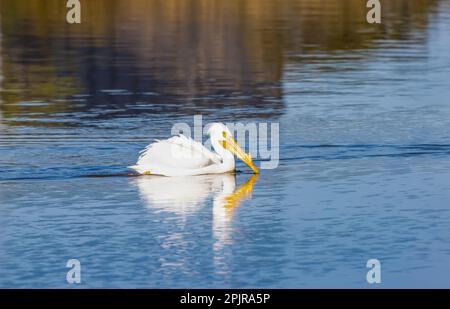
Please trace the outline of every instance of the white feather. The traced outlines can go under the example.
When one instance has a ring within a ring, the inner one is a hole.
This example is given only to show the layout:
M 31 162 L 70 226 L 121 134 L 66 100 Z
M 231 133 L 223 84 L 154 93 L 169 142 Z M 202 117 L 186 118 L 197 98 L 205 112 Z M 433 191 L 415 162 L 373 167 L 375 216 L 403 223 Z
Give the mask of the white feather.
M 213 123 L 208 131 L 210 138 L 211 144 L 215 152 L 211 151 L 198 142 L 190 138 L 183 135 L 174 136 L 165 140 L 157 140 L 149 145 L 141 152 L 136 165 L 129 167 L 141 174 L 146 174 L 170 176 L 183 176 L 194 175 L 217 174 L 231 172 L 235 170 L 235 161 L 233 153 L 229 150 L 223 147 L 223 142 L 229 137 L 233 137 L 228 128 L 223 123 Z M 236 143 L 232 139 L 229 143 Z M 233 147 L 240 147 L 236 145 Z
M 183 135 L 178 135 L 165 140 L 157 140 L 149 145 L 141 152 L 136 165 L 130 167 L 142 174 L 146 173 L 169 176 L 174 176 L 206 174 L 213 171 L 212 167 L 218 166 L 222 163 L 220 157 L 206 148 L 200 143 L 190 138 Z

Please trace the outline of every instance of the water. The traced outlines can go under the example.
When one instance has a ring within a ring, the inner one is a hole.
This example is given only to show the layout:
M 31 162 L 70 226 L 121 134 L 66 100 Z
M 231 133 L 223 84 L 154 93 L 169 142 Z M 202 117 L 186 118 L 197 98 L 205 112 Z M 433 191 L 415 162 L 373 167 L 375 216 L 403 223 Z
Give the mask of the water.
M 203 1 L 107 1 L 83 2 L 82 25 L 69 25 L 64 22 L 65 6 L 58 1 L 4 1 L 0 4 L 0 287 L 74 287 L 66 282 L 66 260 L 77 258 L 82 264 L 82 287 L 289 287 L 374 287 L 366 282 L 366 261 L 374 257 L 382 262 L 382 287 L 450 287 L 450 226 L 450 104 L 450 3 L 446 1 L 384 1 L 382 25 L 370 25 L 365 22 L 365 1 Z M 131 176 L 127 166 L 135 163 L 139 151 L 155 138 L 167 138 L 174 122 L 192 122 L 195 114 L 202 114 L 205 121 L 279 122 L 280 126 L 280 167 L 263 171 L 257 178 L 239 162 L 237 175 L 203 176 L 179 179 Z

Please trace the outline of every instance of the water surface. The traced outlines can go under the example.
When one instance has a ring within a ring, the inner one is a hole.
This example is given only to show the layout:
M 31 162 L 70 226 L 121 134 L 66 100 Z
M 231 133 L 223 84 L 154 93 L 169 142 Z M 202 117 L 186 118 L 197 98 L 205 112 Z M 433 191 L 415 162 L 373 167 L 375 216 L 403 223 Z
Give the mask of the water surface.
M 382 287 L 449 287 L 450 257 L 450 55 L 450 3 L 446 1 L 384 1 L 382 25 L 367 25 L 365 1 L 340 1 L 101 1 L 83 2 L 82 25 L 65 24 L 65 5 L 58 1 L 1 1 L 0 11 L 0 287 L 71 287 L 66 281 L 66 260 L 78 258 L 82 266 L 82 287 L 205 287 L 212 288 L 245 287 L 298 288 L 303 287 L 373 287 L 366 282 L 366 260 L 376 258 L 382 262 Z M 133 177 L 126 167 L 136 162 L 138 152 L 154 139 L 167 137 L 174 122 L 192 122 L 194 114 L 202 114 L 205 121 L 275 122 L 280 124 L 280 164 L 275 170 L 263 170 L 259 177 L 254 176 L 239 162 L 237 174 L 183 178 Z

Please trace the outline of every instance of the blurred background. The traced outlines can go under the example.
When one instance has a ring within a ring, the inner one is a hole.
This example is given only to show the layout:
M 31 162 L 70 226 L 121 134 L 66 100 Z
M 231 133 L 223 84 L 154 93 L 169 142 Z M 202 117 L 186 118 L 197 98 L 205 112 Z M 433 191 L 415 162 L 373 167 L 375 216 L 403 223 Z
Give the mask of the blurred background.
M 349 70 L 348 66 L 334 66 L 327 63 L 340 53 L 340 61 L 351 58 L 354 64 L 353 69 L 361 66 L 381 48 L 380 42 L 425 43 L 430 16 L 436 9 L 438 1 L 429 0 L 399 1 L 386 1 L 382 6 L 382 25 L 369 25 L 366 21 L 366 0 L 325 1 L 314 0 L 292 1 L 241 0 L 233 1 L 189 0 L 150 1 L 146 0 L 120 1 L 82 1 L 82 24 L 67 24 L 65 0 L 40 0 L 1 1 L 2 62 L 2 111 L 9 125 L 29 124 L 45 125 L 45 118 L 59 112 L 72 113 L 74 123 L 87 113 L 91 116 L 96 108 L 106 107 L 97 116 L 101 118 L 109 118 L 130 116 L 134 113 L 176 112 L 181 114 L 206 113 L 211 108 L 226 115 L 241 107 L 246 109 L 245 117 L 275 117 L 284 112 L 282 77 L 289 66 L 303 67 L 311 64 L 311 58 L 322 63 L 316 68 L 324 73 Z M 61 104 L 53 101 L 87 94 L 81 104 Z M 20 101 L 47 101 L 47 106 L 21 106 Z M 136 107 L 138 101 L 149 101 L 150 95 L 152 104 L 162 103 L 156 110 L 154 106 Z M 397 55 L 407 61 L 412 54 Z M 51 124 L 59 125 L 56 118 Z M 17 116 L 30 118 L 18 120 Z

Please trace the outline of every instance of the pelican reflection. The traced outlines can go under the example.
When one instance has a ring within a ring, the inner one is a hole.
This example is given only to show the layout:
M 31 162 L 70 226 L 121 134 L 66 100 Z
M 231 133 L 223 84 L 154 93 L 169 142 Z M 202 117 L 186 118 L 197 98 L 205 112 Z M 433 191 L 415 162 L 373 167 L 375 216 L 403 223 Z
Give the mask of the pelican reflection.
M 200 210 L 210 195 L 213 199 L 213 220 L 230 220 L 235 208 L 244 200 L 250 197 L 258 175 L 253 175 L 243 184 L 236 189 L 236 180 L 235 175 L 229 174 L 222 174 L 220 175 L 206 175 L 174 177 L 148 176 L 137 177 L 136 181 L 141 197 L 145 202 L 146 207 L 158 211 L 163 211 L 185 216 L 195 213 Z
M 243 201 L 251 197 L 254 185 L 259 175 L 255 174 L 248 179 L 245 183 L 241 185 L 236 189 L 236 186 L 223 187 L 223 191 L 215 196 L 213 202 L 213 233 L 217 241 L 215 244 L 214 249 L 218 249 L 230 241 L 231 228 L 230 226 L 235 210 L 241 203 Z
M 211 233 L 214 240 L 212 245 L 214 266 L 217 274 L 227 277 L 230 273 L 230 264 L 232 253 L 229 249 L 233 239 L 233 218 L 237 208 L 243 201 L 251 197 L 253 187 L 259 175 L 253 175 L 244 183 L 237 187 L 235 175 L 227 174 L 215 175 L 204 175 L 179 177 L 143 176 L 135 178 L 141 197 L 145 203 L 146 207 L 156 212 L 166 212 L 174 214 L 179 217 L 178 228 L 169 227 L 169 233 L 158 236 L 161 241 L 162 248 L 168 250 L 166 255 L 160 256 L 161 267 L 165 272 L 180 271 L 190 268 L 189 263 L 184 257 L 186 250 L 190 250 L 185 231 L 190 229 L 187 225 L 194 223 L 188 217 L 192 217 L 204 207 L 209 207 L 208 199 L 212 196 L 212 223 L 212 229 Z M 210 224 L 201 220 L 200 224 Z M 176 256 L 176 263 L 172 262 Z

